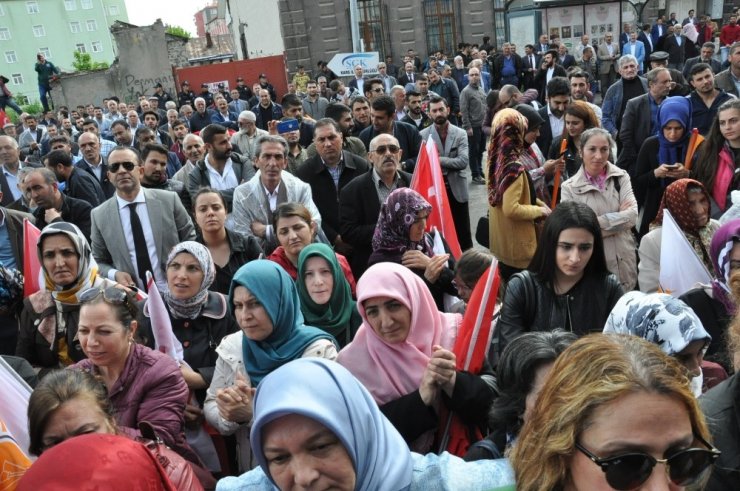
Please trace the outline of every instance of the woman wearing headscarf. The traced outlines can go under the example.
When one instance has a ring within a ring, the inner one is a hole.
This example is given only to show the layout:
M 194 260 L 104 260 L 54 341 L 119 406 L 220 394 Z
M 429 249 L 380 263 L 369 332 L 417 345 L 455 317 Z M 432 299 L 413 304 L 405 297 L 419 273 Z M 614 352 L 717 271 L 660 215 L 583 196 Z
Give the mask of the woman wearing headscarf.
M 369 266 L 382 262 L 390 262 L 403 265 L 422 278 L 431 292 L 438 309 L 444 310 L 444 293 L 456 296 L 457 291 L 453 283 L 455 261 L 446 242 L 442 239 L 446 254 L 434 254 L 434 237 L 425 231 L 427 219 L 433 207 L 417 192 L 412 189 L 403 187 L 391 192 L 386 200 L 382 205 L 372 241 L 373 252 L 368 261 Z
M 692 179 L 680 179 L 666 188 L 657 216 L 651 227 L 651 231 L 642 238 L 639 248 L 639 272 L 638 276 L 640 291 L 647 293 L 658 291 L 659 286 L 660 256 L 664 210 L 668 210 L 699 258 L 712 275 L 714 270 L 709 252 L 712 236 L 720 226 L 718 222 L 710 218 L 710 197 L 703 185 Z
M 666 187 L 678 179 L 689 177 L 689 172 L 684 165 L 692 128 L 692 110 L 690 100 L 684 97 L 668 97 L 658 108 L 657 118 L 659 130 L 657 135 L 647 138 L 640 149 L 638 156 L 634 181 L 634 190 L 640 212 L 640 220 L 638 228 L 638 237 L 642 237 L 649 232 L 649 228 L 656 216 Z
M 49 369 L 58 368 L 72 364 L 85 358 L 77 336 L 80 304 L 79 295 L 91 287 L 108 288 L 116 283 L 98 275 L 98 267 L 87 240 L 76 225 L 66 222 L 56 222 L 46 226 L 42 231 L 37 246 L 38 257 L 42 267 L 44 283 L 41 290 L 24 299 L 20 320 L 20 330 L 15 354 L 28 360 L 33 366 L 42 367 L 42 373 Z
M 488 375 L 476 375 L 457 370 L 452 350 L 461 319 L 460 314 L 446 314 L 438 311 L 428 290 L 422 281 L 407 269 L 395 264 L 376 264 L 365 272 L 358 284 L 358 308 L 363 321 L 353 341 L 340 352 L 337 361 L 348 369 L 369 391 L 379 406 L 414 451 L 427 452 L 433 448 L 435 430 L 444 424 L 439 415 L 446 411 L 451 411 L 459 415 L 465 424 L 472 427 L 485 427 L 487 413 L 494 396 Z
M 702 285 L 685 293 L 680 297 L 696 314 L 714 341 L 709 347 L 706 354 L 706 359 L 719 363 L 729 371 L 732 366 L 732 357 L 727 351 L 727 342 L 725 334 L 730 323 L 736 312 L 736 301 L 730 286 L 730 276 L 740 269 L 740 218 L 723 224 L 713 235 L 710 246 L 710 254 L 714 268 L 715 277 L 709 285 Z
M 686 368 L 691 380 L 691 389 L 697 397 L 709 387 L 703 386 L 702 366 L 705 354 L 712 340 L 693 310 L 679 299 L 668 294 L 658 293 L 647 294 L 637 291 L 632 291 L 624 295 L 613 308 L 604 327 L 604 333 L 628 334 L 637 336 L 659 346 L 664 353 L 674 357 Z M 725 372 L 723 379 L 713 381 L 715 384 L 728 377 Z
M 326 244 L 315 243 L 304 248 L 299 255 L 298 262 L 298 277 L 296 281 L 302 312 L 307 323 L 325 331 L 333 336 L 341 349 L 351 341 L 362 320 L 356 308 L 356 303 L 352 298 L 349 284 L 345 278 L 334 251 Z
M 489 145 L 488 160 L 489 241 L 491 252 L 499 259 L 499 268 L 503 278 L 507 279 L 513 274 L 527 267 L 534 254 L 537 244 L 535 222 L 550 215 L 550 210 L 545 203 L 538 199 L 532 181 L 521 159 L 528 146 L 525 140 L 527 129 L 527 119 L 515 109 L 503 109 L 496 114 L 493 121 L 492 137 Z
M 522 163 L 525 167 L 534 186 L 536 197 L 543 202 L 547 203 L 551 201 L 551 194 L 547 184 L 559 167 L 563 172 L 565 163 L 564 160 L 556 159 L 545 160 L 542 150 L 538 146 L 536 142 L 539 135 L 539 129 L 545 121 L 536 109 L 527 104 L 519 104 L 514 108 L 523 115 L 527 120 L 527 131 L 524 138 L 527 149 L 520 157 Z
M 305 324 L 295 283 L 278 264 L 268 260 L 255 260 L 241 267 L 234 276 L 228 299 L 229 307 L 242 331 L 224 337 L 216 351 L 219 355 L 204 406 L 207 421 L 221 433 L 227 435 L 235 433 L 239 450 L 239 470 L 243 471 L 252 467 L 248 442 L 248 428 L 252 418 L 252 392 L 267 374 L 288 362 L 300 357 L 316 357 L 336 359 L 337 351 L 334 339 L 324 331 Z
M 378 408 L 370 393 L 345 369 L 337 364 L 318 359 L 302 359 L 289 363 L 268 375 L 258 389 L 254 400 L 255 418 L 252 427 L 252 449 L 260 467 L 238 477 L 227 477 L 219 482 L 219 491 L 234 491 L 248 489 L 258 491 L 295 489 L 302 475 L 310 475 L 316 488 L 333 488 L 347 490 L 379 490 L 390 491 L 411 490 L 440 491 L 463 489 L 472 491 L 497 489 L 513 485 L 513 476 L 506 460 L 465 463 L 460 459 L 447 453 L 422 455 L 409 451 L 407 444 Z M 318 434 L 324 437 L 325 451 L 311 458 L 304 458 L 311 450 L 307 443 Z M 275 456 L 277 447 L 295 463 L 289 470 Z
M 35 491 L 45 489 L 53 489 L 59 491 L 73 491 L 81 489 L 104 489 L 112 491 L 144 490 L 151 491 L 177 491 L 157 459 L 143 444 L 118 435 L 93 433 L 82 435 L 69 439 L 47 451 L 36 461 L 20 480 L 17 487 L 17 491 Z

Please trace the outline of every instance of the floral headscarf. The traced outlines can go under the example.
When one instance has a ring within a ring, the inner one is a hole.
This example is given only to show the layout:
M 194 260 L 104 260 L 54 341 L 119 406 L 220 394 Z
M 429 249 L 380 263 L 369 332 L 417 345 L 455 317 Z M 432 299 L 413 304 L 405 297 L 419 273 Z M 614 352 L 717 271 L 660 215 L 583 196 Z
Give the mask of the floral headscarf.
M 420 213 L 425 212 L 430 213 L 433 207 L 417 192 L 409 188 L 399 188 L 392 192 L 382 205 L 372 240 L 372 246 L 374 255 L 382 256 L 385 261 L 400 262 L 401 257 L 407 250 L 420 250 L 430 257 L 433 253 L 432 245 L 425 235 L 421 242 L 412 242 L 409 237 L 409 230 Z
M 528 148 L 524 138 L 528 127 L 527 119 L 518 111 L 506 108 L 498 112 L 494 118 L 492 125 L 492 134 L 488 152 L 489 156 L 488 171 L 489 182 L 488 187 L 488 196 L 490 205 L 495 207 L 501 204 L 506 189 L 526 170 L 521 161 L 521 157 Z
M 163 292 L 163 297 L 173 317 L 179 319 L 193 319 L 197 317 L 208 299 L 208 289 L 215 279 L 215 266 L 209 250 L 203 245 L 197 242 L 191 241 L 186 241 L 176 245 L 170 252 L 166 263 L 168 267 L 177 255 L 184 252 L 192 255 L 198 262 L 204 274 L 198 293 L 193 297 L 186 299 L 177 299 L 173 297 L 169 289 Z

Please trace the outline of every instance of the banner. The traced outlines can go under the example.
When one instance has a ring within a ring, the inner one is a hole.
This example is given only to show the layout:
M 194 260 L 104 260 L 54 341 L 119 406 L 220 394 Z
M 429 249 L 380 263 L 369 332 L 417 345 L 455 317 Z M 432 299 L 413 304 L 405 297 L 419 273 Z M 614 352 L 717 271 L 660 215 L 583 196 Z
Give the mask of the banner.
M 373 75 L 378 74 L 377 66 L 379 62 L 379 56 L 378 52 L 368 52 L 364 53 L 338 53 L 328 62 L 327 66 L 339 77 L 354 77 L 354 67 L 358 65 L 362 66 L 365 75 Z

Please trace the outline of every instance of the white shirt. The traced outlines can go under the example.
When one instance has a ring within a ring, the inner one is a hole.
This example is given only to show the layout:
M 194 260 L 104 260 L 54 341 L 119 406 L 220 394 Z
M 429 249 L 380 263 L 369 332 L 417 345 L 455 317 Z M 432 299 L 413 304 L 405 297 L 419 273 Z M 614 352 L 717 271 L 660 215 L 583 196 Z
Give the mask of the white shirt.
M 101 156 L 99 161 L 96 165 L 86 160 L 85 161 L 91 168 L 93 172 L 98 180 L 98 181 L 102 181 L 102 170 L 101 166 L 103 162 L 102 156 Z
M 267 197 L 270 209 L 273 213 L 276 209 L 280 185 L 279 183 L 275 188 L 275 190 L 271 193 L 264 185 L 262 186 Z
M 554 115 L 551 111 L 549 104 L 547 106 L 547 113 L 548 113 L 551 130 L 553 136 L 553 140 L 559 136 L 562 135 L 564 127 L 564 116 L 559 118 Z
M 206 167 L 208 171 L 211 187 L 217 190 L 224 190 L 233 189 L 239 185 L 238 180 L 233 169 L 232 162 L 230 158 L 226 161 L 222 175 L 209 163 L 208 155 L 205 160 Z
M 157 253 L 157 246 L 154 237 L 148 213 L 144 192 L 141 188 L 136 197 L 130 202 L 122 199 L 117 193 L 115 197 L 118 205 L 120 218 L 126 243 L 131 261 L 134 267 L 134 271 L 129 273 L 136 282 L 139 287 L 146 289 L 146 285 L 141 285 L 138 276 L 138 267 L 131 223 L 131 211 L 128 205 L 132 203 L 138 203 L 136 207 L 136 212 L 141 223 L 151 264 L 153 269 L 152 273 L 160 290 L 166 289 L 167 285 L 166 277 L 160 267 L 160 262 Z M 108 275 L 109 279 L 115 280 L 115 274 L 119 270 L 111 269 Z

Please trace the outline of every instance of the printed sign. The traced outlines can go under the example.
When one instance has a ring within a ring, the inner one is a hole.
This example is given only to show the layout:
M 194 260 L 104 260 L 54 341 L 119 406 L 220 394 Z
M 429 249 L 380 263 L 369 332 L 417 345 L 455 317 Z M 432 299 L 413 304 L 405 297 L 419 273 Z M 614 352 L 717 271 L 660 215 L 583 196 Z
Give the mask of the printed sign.
M 354 67 L 358 65 L 362 66 L 365 75 L 373 75 L 378 73 L 377 68 L 379 61 L 379 56 L 378 52 L 367 52 L 363 53 L 339 53 L 334 56 L 328 64 L 328 66 L 338 77 L 350 77 L 354 75 Z

